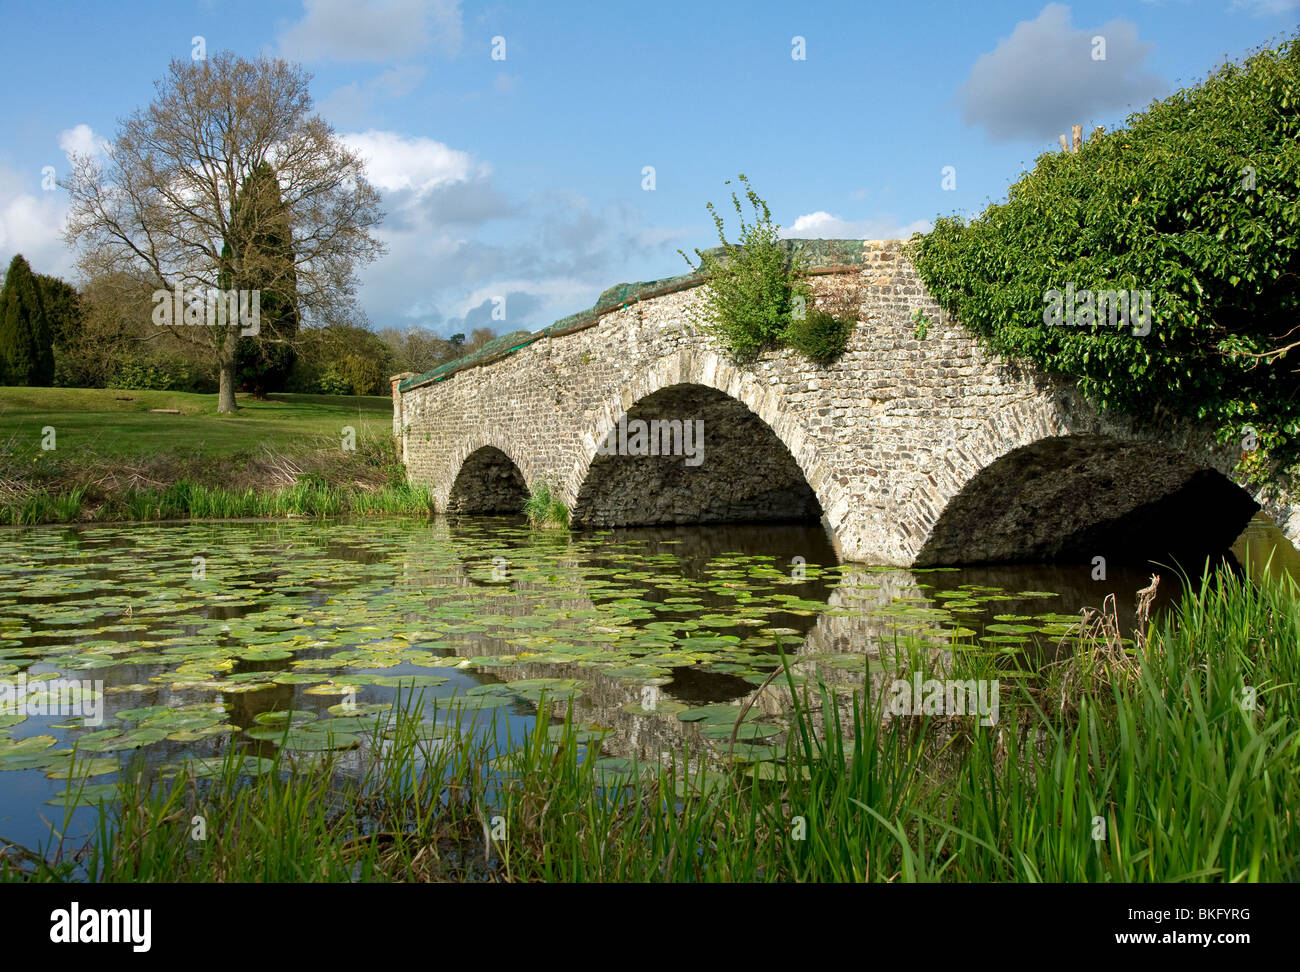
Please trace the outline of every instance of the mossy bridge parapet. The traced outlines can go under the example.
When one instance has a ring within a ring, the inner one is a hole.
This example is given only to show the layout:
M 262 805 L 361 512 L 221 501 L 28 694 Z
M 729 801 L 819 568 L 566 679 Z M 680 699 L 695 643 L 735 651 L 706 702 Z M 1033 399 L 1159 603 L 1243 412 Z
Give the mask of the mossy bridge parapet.
M 1300 510 L 1291 481 L 1246 488 L 1233 478 L 1239 453 L 1216 442 L 1209 429 L 1165 416 L 1136 419 L 1096 411 L 1066 381 L 988 354 L 968 332 L 939 312 L 898 241 L 791 241 L 803 253 L 817 298 L 848 295 L 860 310 L 848 349 L 836 363 L 820 367 L 785 349 L 740 367 L 697 325 L 701 281 L 691 276 L 611 288 L 592 309 L 538 332 L 509 334 L 477 357 L 426 375 L 393 378 L 394 427 L 411 482 L 431 486 L 440 511 L 464 514 L 518 512 L 528 485 L 544 482 L 559 490 L 577 527 L 820 519 L 845 559 L 899 565 L 1144 558 L 1151 554 L 1197 557 L 1228 544 L 1261 506 L 1293 543 L 1300 539 Z M 611 431 L 637 430 L 636 422 L 693 423 L 704 435 L 697 455 L 606 454 Z M 922 335 L 913 316 L 919 311 L 929 322 Z

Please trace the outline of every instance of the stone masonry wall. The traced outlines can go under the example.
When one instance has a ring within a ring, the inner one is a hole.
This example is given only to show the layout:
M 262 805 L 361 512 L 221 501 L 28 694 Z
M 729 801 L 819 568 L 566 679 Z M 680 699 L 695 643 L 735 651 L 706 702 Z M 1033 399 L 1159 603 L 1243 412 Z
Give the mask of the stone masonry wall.
M 941 313 L 896 241 L 861 241 L 862 267 L 811 278 L 818 297 L 848 292 L 859 306 L 859 321 L 845 356 L 830 366 L 816 366 L 789 350 L 770 353 L 745 368 L 731 363 L 712 338 L 693 325 L 701 294 L 699 287 L 646 299 L 604 315 L 595 325 L 568 335 L 544 338 L 500 360 L 396 393 L 395 422 L 411 481 L 431 485 L 443 510 L 467 456 L 489 445 L 512 459 L 527 482 L 549 481 L 590 524 L 614 522 L 662 491 L 662 483 L 629 503 L 634 478 L 617 472 L 597 448 L 621 418 L 635 417 L 647 396 L 683 385 L 703 386 L 743 403 L 775 436 L 753 435 L 754 468 L 780 469 L 784 446 L 811 489 L 839 552 L 845 559 L 904 565 L 917 561 L 951 502 L 971 484 L 942 527 L 943 544 L 931 546 L 927 559 L 992 560 L 994 543 L 978 540 L 981 511 L 1019 503 L 1028 517 L 1050 517 L 1060 498 L 1009 497 L 1007 476 L 974 477 L 1010 452 L 1059 436 L 1086 436 L 1103 453 L 1114 442 L 1143 443 L 1106 468 L 1105 477 L 1130 483 L 1092 499 L 1089 516 L 1123 518 L 1172 487 L 1167 477 L 1144 488 L 1145 455 L 1178 455 L 1189 472 L 1210 468 L 1230 477 L 1237 455 L 1216 445 L 1206 430 L 1168 419 L 1139 422 L 1096 413 L 1068 383 L 1003 361 L 982 351 L 973 337 Z M 1251 493 L 1294 543 L 1300 539 L 1300 510 L 1288 499 L 1295 491 L 1279 487 L 1269 494 Z M 716 492 L 737 477 L 706 468 L 710 461 L 736 463 L 734 448 L 728 460 L 708 456 L 700 467 L 673 471 L 673 488 Z M 773 489 L 795 510 L 800 501 L 790 483 L 772 482 Z M 912 314 L 918 309 L 930 319 L 927 335 L 919 339 Z M 622 476 L 623 489 L 613 489 L 596 476 Z M 702 496 L 698 507 L 726 505 L 718 496 Z M 764 510 L 779 512 L 779 502 L 764 498 Z M 969 550 L 953 553 L 965 534 Z M 594 499 L 603 492 L 611 497 L 604 507 Z

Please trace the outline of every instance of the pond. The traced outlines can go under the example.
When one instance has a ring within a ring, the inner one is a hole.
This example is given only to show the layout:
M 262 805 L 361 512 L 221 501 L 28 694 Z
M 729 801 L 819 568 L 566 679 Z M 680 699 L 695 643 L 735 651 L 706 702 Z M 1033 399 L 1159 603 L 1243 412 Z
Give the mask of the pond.
M 1080 612 L 1115 592 L 1120 619 L 1128 619 L 1150 571 L 1120 568 L 1022 566 L 916 570 L 839 563 L 825 533 L 815 524 L 619 529 L 584 536 L 532 531 L 516 517 L 423 521 L 386 518 L 355 521 L 261 521 L 6 530 L 0 536 L 0 836 L 33 848 L 49 840 L 51 822 L 62 828 L 71 776 L 84 806 L 66 811 L 69 834 L 85 833 L 97 798 L 109 795 L 124 761 L 143 757 L 154 769 L 219 755 L 233 744 L 252 757 L 268 757 L 282 744 L 299 755 L 359 746 L 403 692 L 489 714 L 502 742 L 530 726 L 542 696 L 574 708 L 575 722 L 601 729 L 604 758 L 650 761 L 688 752 L 712 759 L 729 747 L 734 708 L 715 719 L 709 706 L 746 700 L 788 654 L 800 675 L 850 693 L 889 666 L 891 654 L 910 644 L 987 651 L 1009 678 L 1048 659 Z M 741 736 L 741 753 L 759 757 L 777 734 L 782 695 L 775 687 Z M 1254 554 L 1278 533 L 1257 520 L 1248 532 Z M 1166 571 L 1157 607 L 1177 598 L 1178 579 Z

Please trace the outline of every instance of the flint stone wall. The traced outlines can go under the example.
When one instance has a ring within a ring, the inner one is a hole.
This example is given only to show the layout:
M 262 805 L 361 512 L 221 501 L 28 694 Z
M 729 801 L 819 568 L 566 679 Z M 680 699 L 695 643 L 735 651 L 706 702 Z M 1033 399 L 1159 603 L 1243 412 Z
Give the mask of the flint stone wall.
M 828 241 L 857 265 L 811 278 L 818 298 L 848 294 L 860 310 L 847 352 L 834 365 L 816 366 L 789 349 L 766 354 L 750 365 L 738 367 L 698 325 L 700 287 L 630 301 L 571 334 L 544 337 L 498 360 L 433 381 L 404 376 L 394 381 L 395 423 L 410 481 L 433 487 L 438 508 L 473 509 L 479 458 L 459 477 L 469 457 L 488 446 L 510 458 L 528 484 L 545 481 L 558 489 L 578 526 L 782 518 L 819 510 L 842 558 L 899 565 L 1007 560 L 1027 545 L 1047 558 L 1070 549 L 1070 537 L 1085 543 L 1092 523 L 1127 520 L 1140 526 L 1146 504 L 1185 487 L 1191 490 L 1181 508 L 1211 503 L 1207 518 L 1228 509 L 1236 527 L 1257 501 L 1293 543 L 1300 539 L 1300 510 L 1291 502 L 1292 484 L 1222 492 L 1239 455 L 1216 444 L 1207 430 L 1175 419 L 1136 421 L 1095 411 L 1067 381 L 1004 361 L 981 350 L 973 336 L 942 314 L 896 241 Z M 599 447 L 621 419 L 706 418 L 705 461 L 692 469 L 681 458 L 600 456 Z M 1003 460 L 1034 475 L 981 474 Z M 929 319 L 928 334 L 919 338 L 913 315 L 918 309 Z M 1203 490 L 1206 470 L 1218 471 L 1217 486 Z

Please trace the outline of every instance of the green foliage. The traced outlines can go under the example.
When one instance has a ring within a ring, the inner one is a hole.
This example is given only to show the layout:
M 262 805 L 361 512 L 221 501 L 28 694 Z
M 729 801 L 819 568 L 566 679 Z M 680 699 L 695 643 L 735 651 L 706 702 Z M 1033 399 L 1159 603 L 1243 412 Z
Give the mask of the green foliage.
M 567 529 L 570 521 L 570 512 L 560 496 L 553 492 L 549 484 L 541 483 L 532 486 L 522 509 L 532 526 L 545 529 Z
M 124 356 L 118 363 L 116 371 L 107 383 L 107 387 L 117 389 L 152 390 L 168 390 L 174 388 L 178 375 L 160 362 L 133 354 Z
M 47 386 L 53 384 L 54 360 L 51 334 L 47 323 L 39 285 L 27 262 L 20 254 L 16 254 L 10 263 L 0 295 L 0 384 Z
M 1248 425 L 1257 431 L 1261 450 L 1285 467 L 1300 457 L 1300 371 L 1295 367 L 1300 299 L 1300 37 L 1219 70 L 1206 80 L 1130 116 L 1126 129 L 1094 135 L 1077 153 L 1047 153 L 1010 189 L 1007 203 L 992 206 L 969 224 L 958 218 L 940 218 L 931 233 L 912 242 L 918 271 L 940 304 L 996 351 L 1075 378 L 1081 391 L 1101 407 L 1148 415 L 1157 407 L 1214 424 L 1223 438 L 1244 438 Z M 1069 327 L 1044 324 L 1045 294 L 1073 288 L 1149 291 L 1153 299 L 1151 330 L 1145 337 L 1105 323 Z
M 373 490 L 331 484 L 319 475 L 309 473 L 293 485 L 275 490 L 200 485 L 183 479 L 163 487 L 130 489 L 101 498 L 95 510 L 87 510 L 87 487 L 79 486 L 63 491 L 35 489 L 7 502 L 0 502 L 0 525 L 35 525 L 45 523 L 68 523 L 91 518 L 98 522 L 302 516 L 319 517 L 343 515 L 434 515 L 434 499 L 429 489 L 407 483 L 387 484 Z
M 926 314 L 918 308 L 913 313 L 912 318 L 915 328 L 914 335 L 917 340 L 925 340 L 928 334 L 929 326 L 931 322 Z
M 315 393 L 327 395 L 351 395 L 355 393 L 352 383 L 341 375 L 332 365 L 316 379 L 312 389 Z
M 269 164 L 263 162 L 247 177 L 239 194 L 232 214 L 230 236 L 240 247 L 237 262 L 228 248 L 222 256 L 240 268 L 230 274 L 231 286 L 260 291 L 260 318 L 258 335 L 239 337 L 235 352 L 236 380 L 240 387 L 260 397 L 271 391 L 283 391 L 295 358 L 293 343 L 298 333 L 299 319 L 296 288 L 296 273 L 288 211 L 282 199 L 276 174 Z
M 727 241 L 723 219 L 711 202 L 707 207 L 714 220 L 722 246 L 719 250 L 695 251 L 700 264 L 696 265 L 679 249 L 689 265 L 702 275 L 707 286 L 704 325 L 720 337 L 737 361 L 745 362 L 781 343 L 791 322 L 792 300 L 799 293 L 807 299 L 800 262 L 778 238 L 779 225 L 773 223 L 768 207 L 742 174 L 738 177 L 755 217 L 748 223 L 736 192 L 730 195 L 741 226 L 736 244 Z
M 702 324 L 720 338 L 736 362 L 747 363 L 765 351 L 790 346 L 816 364 L 828 364 L 838 359 L 846 348 L 856 323 L 848 300 L 834 300 L 831 310 L 815 307 L 805 271 L 793 249 L 780 239 L 767 205 L 741 173 L 745 197 L 753 211 L 753 222 L 747 222 L 741 201 L 735 192 L 730 195 L 741 226 L 737 243 L 727 242 L 723 219 L 711 202 L 707 207 L 714 220 L 722 246 L 711 251 L 694 250 L 700 263 L 694 264 L 679 250 L 707 286 Z
M 305 329 L 299 335 L 299 353 L 286 381 L 288 391 L 316 394 L 341 395 L 389 395 L 388 376 L 394 373 L 394 349 L 378 335 L 362 327 L 337 325 Z
M 344 356 L 337 364 L 339 374 L 354 395 L 369 395 L 382 394 L 385 390 L 385 376 L 374 358 L 354 353 Z
M 802 318 L 794 317 L 786 327 L 782 335 L 784 342 L 816 364 L 828 364 L 838 359 L 844 352 L 855 325 L 851 317 L 837 315 L 809 305 Z
M 79 336 L 82 325 L 83 313 L 80 297 L 75 287 L 60 278 L 42 274 L 34 274 L 40 292 L 42 305 L 54 349 L 56 353 Z

